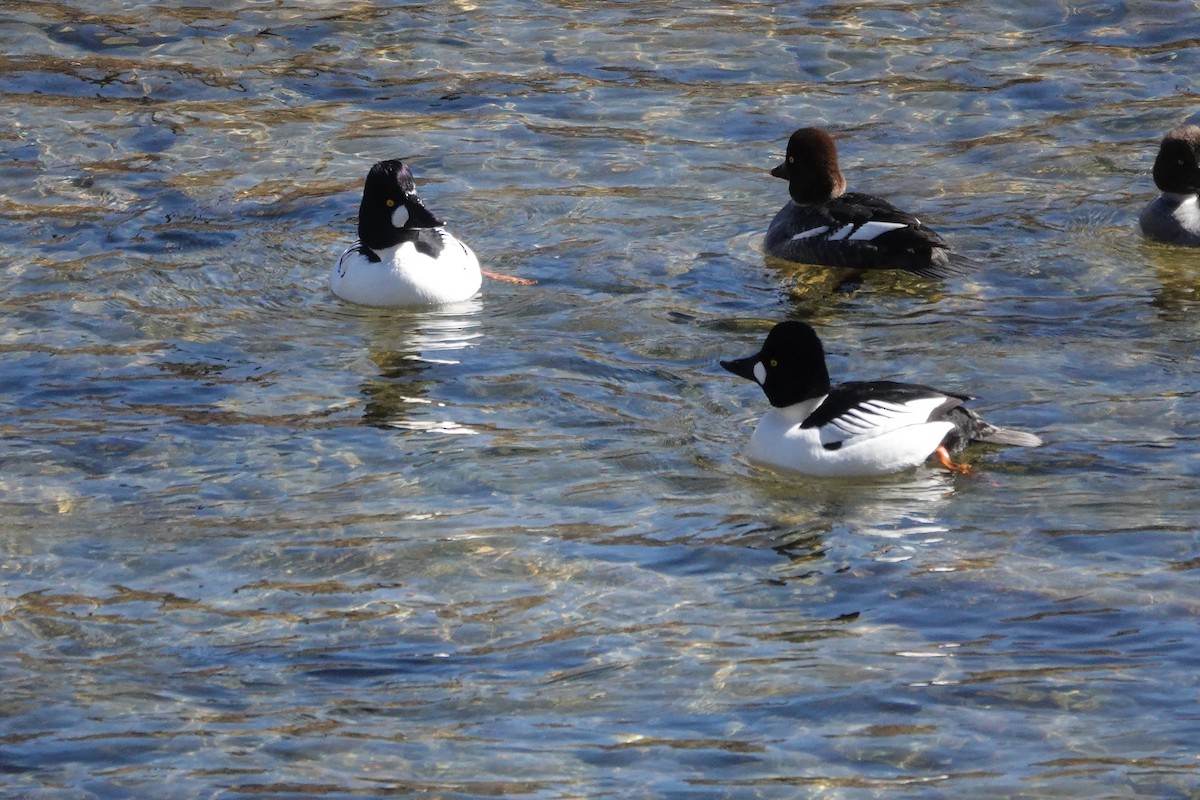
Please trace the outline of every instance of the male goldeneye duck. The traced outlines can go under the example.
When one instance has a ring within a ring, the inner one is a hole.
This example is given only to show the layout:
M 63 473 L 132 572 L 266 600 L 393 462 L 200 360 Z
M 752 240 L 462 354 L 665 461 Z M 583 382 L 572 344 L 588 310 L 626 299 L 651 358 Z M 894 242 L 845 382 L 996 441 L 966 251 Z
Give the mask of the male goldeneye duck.
M 427 210 L 417 195 L 411 171 L 400 160 L 386 160 L 375 164 L 366 176 L 358 221 L 358 241 L 340 256 L 330 275 L 330 287 L 337 296 L 354 303 L 373 306 L 423 306 L 453 303 L 469 299 L 480 289 L 482 278 L 479 262 L 471 249 L 448 232 L 443 222 Z
M 1042 444 L 1037 436 L 988 424 L 961 404 L 971 398 L 920 385 L 885 381 L 854 381 L 831 386 L 821 342 L 812 327 L 800 321 L 785 321 L 773 327 L 759 353 L 742 359 L 719 362 L 726 370 L 760 384 L 773 408 L 760 420 L 752 436 L 749 451 L 752 462 L 822 477 L 876 476 L 919 465 L 935 454 L 946 468 L 966 475 L 971 468 L 951 460 L 951 455 L 973 441 L 1031 447 Z
M 1150 238 L 1169 243 L 1200 247 L 1200 203 L 1197 198 L 1200 193 L 1200 125 L 1185 125 L 1169 132 L 1162 141 L 1153 169 L 1153 179 L 1162 194 L 1146 206 L 1139 219 L 1143 233 Z
M 830 134 L 818 128 L 803 128 L 791 134 L 784 161 L 769 173 L 788 181 L 791 200 L 774 216 L 763 243 L 768 254 L 787 261 L 857 269 L 899 269 L 937 279 L 964 272 L 971 264 L 964 257 L 952 253 L 947 242 L 912 215 L 900 210 L 882 198 L 858 192 L 846 193 L 846 181 L 839 168 L 836 145 Z

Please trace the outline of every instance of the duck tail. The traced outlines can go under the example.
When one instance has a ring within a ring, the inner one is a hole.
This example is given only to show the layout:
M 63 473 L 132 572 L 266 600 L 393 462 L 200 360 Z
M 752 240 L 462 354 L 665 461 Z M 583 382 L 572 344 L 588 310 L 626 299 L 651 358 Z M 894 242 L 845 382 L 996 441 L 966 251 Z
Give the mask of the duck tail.
M 981 265 L 977 262 L 962 254 L 943 249 L 934 251 L 934 256 L 928 264 L 907 267 L 908 271 L 929 279 L 942 279 L 960 276 L 968 274 L 979 269 Z
M 981 263 L 961 253 L 951 252 L 948 256 L 950 268 L 954 270 L 956 274 L 966 274 L 977 270 L 981 268 Z
M 972 437 L 977 441 L 994 444 L 1027 447 L 1037 447 L 1043 445 L 1043 440 L 1039 437 L 1030 433 L 994 426 L 987 423 L 983 423 L 980 430 Z

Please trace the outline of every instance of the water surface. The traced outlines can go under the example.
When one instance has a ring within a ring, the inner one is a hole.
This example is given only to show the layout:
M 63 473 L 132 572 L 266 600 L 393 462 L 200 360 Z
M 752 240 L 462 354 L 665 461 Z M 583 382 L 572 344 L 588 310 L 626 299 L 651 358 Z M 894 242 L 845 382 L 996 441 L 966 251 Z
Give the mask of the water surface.
M 3 549 L 0 758 L 5 795 L 27 797 L 1192 797 L 1197 790 L 1198 544 L 1197 254 L 1142 242 L 1135 216 L 1154 193 L 1148 172 L 1161 134 L 1195 113 L 1199 11 L 1194 3 L 841 4 L 509 2 L 487 4 L 211 3 L 202 7 L 43 2 L 0 9 L 0 545 Z M 754 351 L 772 322 L 806 318 L 824 335 L 834 378 L 896 377 L 969 392 L 989 419 L 1043 436 L 1041 450 L 973 450 L 978 479 L 927 469 L 867 483 L 813 482 L 754 469 L 742 452 L 765 399 L 716 364 Z M 786 188 L 768 175 L 795 126 L 833 129 L 850 183 L 910 208 L 987 267 L 941 284 L 886 274 L 843 289 L 830 272 L 765 262 L 758 243 Z M 538 280 L 532 288 L 488 281 L 476 302 L 432 312 L 392 312 L 349 307 L 328 294 L 327 270 L 352 237 L 362 177 L 383 157 L 410 162 L 425 201 L 497 271 Z

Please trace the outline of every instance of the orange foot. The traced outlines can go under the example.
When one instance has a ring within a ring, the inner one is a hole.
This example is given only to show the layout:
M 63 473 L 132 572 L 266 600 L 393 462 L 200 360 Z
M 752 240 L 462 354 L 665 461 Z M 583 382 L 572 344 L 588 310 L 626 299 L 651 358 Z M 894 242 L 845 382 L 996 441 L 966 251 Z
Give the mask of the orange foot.
M 536 285 L 537 282 L 534 280 L 505 275 L 486 270 L 482 270 L 482 274 L 487 277 L 495 280 L 512 283 L 524 286 Z
M 973 471 L 970 465 L 965 463 L 959 464 L 953 461 L 949 452 L 944 445 L 938 447 L 935 452 L 942 465 L 952 472 L 963 475 L 972 475 Z

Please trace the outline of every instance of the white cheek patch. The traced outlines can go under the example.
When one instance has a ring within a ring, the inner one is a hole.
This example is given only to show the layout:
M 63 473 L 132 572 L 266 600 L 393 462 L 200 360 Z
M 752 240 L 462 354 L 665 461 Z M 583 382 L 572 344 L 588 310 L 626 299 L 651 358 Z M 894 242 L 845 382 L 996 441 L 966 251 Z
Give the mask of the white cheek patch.
M 849 237 L 850 240 L 871 240 L 882 234 L 894 230 L 907 227 L 905 223 L 873 221 L 864 224 Z
M 753 374 L 757 382 L 761 385 L 765 384 L 766 374 L 766 369 L 761 361 L 755 363 L 753 370 Z
M 392 225 L 397 228 L 403 228 L 407 223 L 409 219 L 409 213 L 406 206 L 404 204 L 400 204 L 393 212 L 391 218 Z
M 848 224 L 835 231 L 829 238 L 830 241 L 837 241 L 846 238 L 854 229 L 854 224 Z
M 821 226 L 816 228 L 810 229 L 796 234 L 791 237 L 791 241 L 801 240 L 818 236 L 825 233 L 829 230 L 829 226 Z

